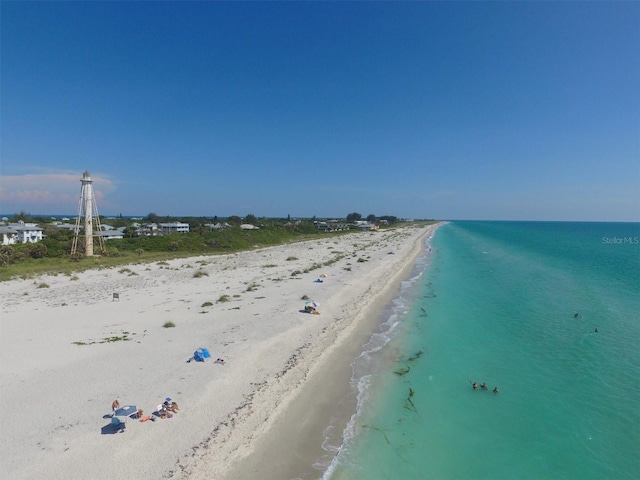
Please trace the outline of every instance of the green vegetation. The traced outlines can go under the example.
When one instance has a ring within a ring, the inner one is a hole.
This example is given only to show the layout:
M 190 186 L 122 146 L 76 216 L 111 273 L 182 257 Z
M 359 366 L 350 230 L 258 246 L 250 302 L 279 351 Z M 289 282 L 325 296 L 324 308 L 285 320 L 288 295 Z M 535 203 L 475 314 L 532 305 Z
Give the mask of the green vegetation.
M 205 302 L 201 305 L 201 308 L 210 307 L 208 306 L 213 306 L 213 303 L 209 301 Z
M 166 268 L 170 259 L 228 253 L 331 236 L 348 235 L 356 230 L 329 233 L 319 230 L 312 220 L 293 222 L 282 219 L 257 218 L 250 214 L 245 217 L 245 222 L 257 225 L 260 229 L 240 230 L 241 217 L 229 217 L 225 220 L 197 217 L 177 218 L 160 217 L 150 213 L 144 222 L 182 221 L 190 224 L 190 233 L 159 236 L 134 236 L 135 230 L 131 221 L 122 218 L 114 219 L 101 219 L 102 223 L 117 227 L 126 226 L 124 239 L 109 241 L 105 254 L 86 257 L 81 253 L 70 255 L 73 232 L 55 227 L 48 218 L 32 218 L 29 214 L 22 212 L 13 216 L 10 221 L 21 219 L 28 222 L 34 222 L 44 229 L 45 239 L 35 244 L 20 244 L 0 247 L 0 282 L 15 278 L 33 278 L 43 274 L 65 274 L 70 276 L 85 270 L 117 267 L 128 265 L 155 263 Z M 232 227 L 227 229 L 213 230 L 204 225 L 224 220 Z M 398 220 L 393 217 L 376 217 L 382 219 Z M 422 226 L 428 222 L 414 222 Z M 289 262 L 297 257 L 288 257 Z
M 165 328 L 174 328 L 176 326 L 174 322 L 169 321 L 163 324 L 164 329 Z
M 230 301 L 230 297 L 227 295 L 221 295 L 217 301 L 219 303 L 223 303 L 228 302 Z
M 204 276 L 208 276 L 209 274 L 206 272 L 202 270 L 197 270 L 193 275 L 194 278 L 199 278 Z
M 121 336 L 116 336 L 116 335 L 109 337 L 105 337 L 100 340 L 78 341 L 72 342 L 73 344 L 81 346 L 96 344 L 111 343 L 119 341 L 129 341 L 133 339 L 129 338 L 130 332 L 123 331 Z M 135 335 L 135 333 L 132 334 Z

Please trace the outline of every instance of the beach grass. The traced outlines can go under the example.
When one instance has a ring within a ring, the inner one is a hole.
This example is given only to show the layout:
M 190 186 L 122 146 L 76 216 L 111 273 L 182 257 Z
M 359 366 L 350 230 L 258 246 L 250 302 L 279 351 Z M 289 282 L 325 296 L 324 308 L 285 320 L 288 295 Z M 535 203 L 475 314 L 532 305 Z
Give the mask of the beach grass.
M 11 245 L 14 261 L 0 265 L 0 282 L 16 278 L 30 279 L 42 275 L 64 274 L 69 276 L 92 269 L 103 269 L 152 263 L 167 267 L 170 260 L 206 255 L 226 254 L 259 248 L 300 242 L 328 237 L 341 237 L 360 232 L 356 230 L 329 233 L 317 232 L 312 229 L 299 232 L 283 228 L 267 228 L 248 231 L 229 230 L 217 232 L 177 234 L 160 237 L 137 237 L 118 240 L 118 255 L 96 255 L 88 257 L 81 255 L 70 256 L 67 252 L 71 249 L 61 244 L 50 244 L 55 240 L 47 239 L 42 241 L 52 256 L 33 258 L 26 254 L 28 245 Z M 398 227 L 414 226 L 419 228 L 434 222 L 417 222 L 410 225 L 403 223 L 389 227 L 384 230 L 392 230 Z M 294 255 L 286 259 L 291 261 L 298 260 Z

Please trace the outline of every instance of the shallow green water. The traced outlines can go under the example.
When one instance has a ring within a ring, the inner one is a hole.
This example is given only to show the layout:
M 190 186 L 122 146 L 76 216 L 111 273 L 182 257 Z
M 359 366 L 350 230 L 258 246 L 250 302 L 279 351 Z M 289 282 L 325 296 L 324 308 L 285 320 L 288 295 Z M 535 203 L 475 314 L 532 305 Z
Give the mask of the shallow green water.
M 384 331 L 354 369 L 354 384 L 360 388 L 359 411 L 346 431 L 346 440 L 324 477 L 332 479 L 638 479 L 640 472 L 640 285 L 640 224 L 511 222 L 453 222 L 440 227 L 418 268 L 427 272 L 406 285 L 401 296 L 387 312 L 389 319 Z M 486 382 L 490 389 L 473 391 L 470 382 Z M 490 392 L 497 385 L 500 394 Z

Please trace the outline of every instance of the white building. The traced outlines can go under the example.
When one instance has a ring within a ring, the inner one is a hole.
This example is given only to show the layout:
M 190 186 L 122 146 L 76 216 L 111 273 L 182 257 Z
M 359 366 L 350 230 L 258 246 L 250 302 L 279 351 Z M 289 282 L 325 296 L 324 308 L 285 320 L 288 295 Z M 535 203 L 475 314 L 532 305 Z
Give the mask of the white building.
M 378 226 L 374 224 L 367 221 L 365 221 L 359 220 L 354 222 L 355 227 L 359 228 L 359 229 L 372 231 L 373 230 L 379 230 Z
M 96 235 L 100 235 L 106 242 L 106 240 L 123 239 L 124 237 L 124 232 L 120 230 L 116 230 L 114 229 L 115 230 L 111 230 L 96 232 Z
M 18 233 L 14 228 L 7 226 L 0 226 L 0 235 L 2 239 L 2 245 L 12 245 L 17 243 Z
M 43 239 L 43 229 L 35 224 L 29 223 L 24 223 L 24 221 L 19 221 L 18 223 L 10 224 L 9 223 L 8 227 L 14 229 L 17 233 L 17 242 L 24 243 L 35 243 Z
M 173 222 L 170 223 L 161 223 L 158 225 L 160 230 L 163 234 L 168 234 L 176 232 L 179 233 L 189 233 L 189 223 Z

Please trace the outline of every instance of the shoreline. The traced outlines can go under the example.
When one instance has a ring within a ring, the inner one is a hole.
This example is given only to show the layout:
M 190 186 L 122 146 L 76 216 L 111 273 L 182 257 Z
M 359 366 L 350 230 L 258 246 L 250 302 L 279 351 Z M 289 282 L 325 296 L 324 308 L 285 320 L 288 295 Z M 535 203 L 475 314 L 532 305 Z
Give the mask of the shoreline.
M 7 281 L 0 284 L 2 315 L 0 322 L 0 383 L 6 408 L 0 424 L 0 475 L 15 479 L 40 477 L 53 478 L 222 478 L 264 442 L 279 416 L 314 380 L 328 358 L 338 359 L 333 347 L 362 329 L 364 310 L 370 313 L 402 269 L 413 264 L 415 247 L 435 225 L 424 228 L 408 227 L 374 233 L 364 232 L 214 257 L 193 257 L 165 262 L 83 272 L 73 276 L 44 275 L 36 279 Z M 112 399 L 119 398 L 121 404 L 135 404 L 148 414 L 168 395 L 182 406 L 174 419 L 142 423 L 129 419 L 124 436 L 107 434 Z M 200 347 L 208 348 L 213 358 L 225 358 L 226 365 L 186 361 Z M 304 294 L 320 302 L 321 316 L 300 314 Z M 313 281 L 325 272 L 327 276 L 323 283 Z M 162 328 L 168 321 L 175 324 L 175 328 Z M 117 291 L 120 301 L 111 299 Z
M 334 457 L 322 447 L 325 429 L 331 424 L 338 430 L 341 438 L 344 428 L 355 411 L 356 405 L 355 395 L 350 386 L 353 362 L 362 352 L 363 346 L 380 327 L 383 320 L 382 311 L 399 294 L 401 282 L 407 279 L 415 265 L 415 261 L 424 253 L 425 239 L 434 232 L 438 224 L 428 227 L 414 242 L 412 249 L 403 260 L 403 265 L 382 282 L 372 288 L 370 303 L 355 314 L 355 319 L 324 352 L 320 353 L 308 370 L 304 383 L 295 391 L 290 393 L 285 403 L 280 405 L 271 425 L 253 443 L 251 449 L 237 456 L 221 478 L 227 480 L 250 480 L 260 478 L 264 475 L 261 471 L 268 470 L 272 478 L 307 480 L 320 477 L 324 471 L 314 468 L 314 463 L 323 457 Z M 204 476 L 188 477 L 197 480 L 206 478 L 206 472 Z

